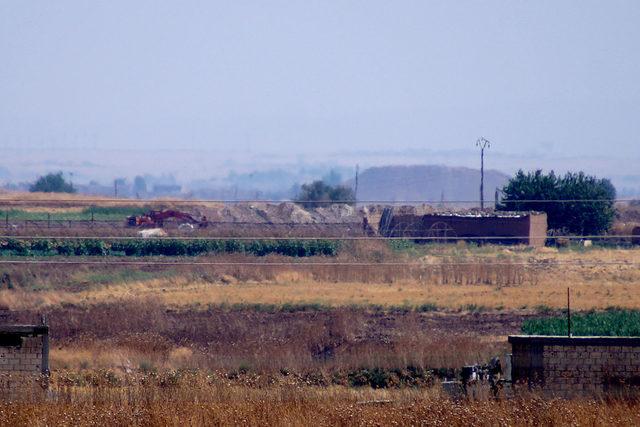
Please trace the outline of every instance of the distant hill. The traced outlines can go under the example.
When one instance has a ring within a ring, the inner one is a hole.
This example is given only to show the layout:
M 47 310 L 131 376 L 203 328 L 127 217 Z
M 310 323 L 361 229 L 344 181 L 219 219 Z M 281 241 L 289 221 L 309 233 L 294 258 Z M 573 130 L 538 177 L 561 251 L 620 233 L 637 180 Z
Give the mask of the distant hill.
M 387 200 L 392 201 L 415 200 L 440 200 L 444 193 L 444 201 L 463 200 L 479 200 L 480 170 L 463 167 L 451 167 L 436 165 L 417 165 L 415 166 L 394 166 L 374 167 L 364 170 L 359 176 L 358 200 Z M 506 184 L 510 176 L 495 170 L 485 170 L 485 178 L 484 193 L 485 201 L 493 202 L 496 187 L 501 188 Z

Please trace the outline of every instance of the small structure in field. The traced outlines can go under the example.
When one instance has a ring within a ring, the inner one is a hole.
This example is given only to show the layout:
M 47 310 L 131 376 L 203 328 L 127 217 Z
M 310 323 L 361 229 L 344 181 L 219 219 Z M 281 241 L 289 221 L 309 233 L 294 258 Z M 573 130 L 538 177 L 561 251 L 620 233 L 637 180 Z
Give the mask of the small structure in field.
M 462 240 L 492 243 L 511 244 L 523 244 L 537 247 L 545 245 L 547 233 L 547 214 L 540 212 L 517 212 L 495 211 L 491 212 L 476 210 L 457 212 L 433 212 L 421 214 L 407 213 L 395 213 L 393 208 L 386 208 L 380 218 L 378 226 L 378 234 L 387 237 L 413 237 L 420 241 L 451 242 Z
M 159 228 L 153 228 L 151 229 L 147 229 L 138 231 L 138 236 L 144 238 L 165 237 L 168 235 L 163 229 Z
M 35 386 L 40 384 L 39 380 L 48 375 L 49 371 L 48 358 L 49 349 L 48 330 L 48 325 L 0 325 L 0 391 L 5 394 L 14 391 L 19 388 L 23 390 L 30 384 Z
M 640 395 L 640 337 L 574 337 L 552 336 L 511 336 L 507 339 L 512 346 L 511 373 L 514 391 L 520 388 L 539 389 L 546 395 L 566 397 L 597 395 Z

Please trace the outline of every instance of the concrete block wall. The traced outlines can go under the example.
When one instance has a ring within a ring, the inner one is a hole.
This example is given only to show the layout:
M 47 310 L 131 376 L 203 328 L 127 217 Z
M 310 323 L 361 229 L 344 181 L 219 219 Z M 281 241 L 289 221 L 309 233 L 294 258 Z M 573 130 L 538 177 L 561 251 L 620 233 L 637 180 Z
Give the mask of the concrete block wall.
M 510 336 L 509 341 L 512 345 L 512 378 L 516 387 L 540 388 L 545 394 L 563 397 L 619 393 L 640 395 L 640 338 L 622 337 L 574 337 Z
M 19 338 L 21 342 L 19 346 L 0 346 L 0 372 L 17 372 L 42 373 L 43 359 L 43 336 L 26 336 Z
M 15 398 L 19 392 L 33 397 L 46 386 L 48 375 L 48 327 L 44 325 L 0 325 L 0 398 Z

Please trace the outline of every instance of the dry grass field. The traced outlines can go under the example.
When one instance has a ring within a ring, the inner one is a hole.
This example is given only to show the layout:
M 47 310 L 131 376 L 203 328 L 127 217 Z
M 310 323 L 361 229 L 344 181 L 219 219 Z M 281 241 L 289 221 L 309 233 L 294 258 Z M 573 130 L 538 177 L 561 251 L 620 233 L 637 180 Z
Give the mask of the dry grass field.
M 200 262 L 240 264 L 182 268 L 170 266 L 143 267 L 55 266 L 43 268 L 36 266 L 5 267 L 5 271 L 13 277 L 14 289 L 0 291 L 0 304 L 14 310 L 35 310 L 67 304 L 89 305 L 121 301 L 139 301 L 152 300 L 170 308 L 203 310 L 211 305 L 256 304 L 315 304 L 328 307 L 363 306 L 416 307 L 428 304 L 440 309 L 461 310 L 471 306 L 489 310 L 523 310 L 544 307 L 555 309 L 566 306 L 566 289 L 570 286 L 573 296 L 572 305 L 578 310 L 600 309 L 611 307 L 640 308 L 640 249 L 595 249 L 579 252 L 569 250 L 559 252 L 547 248 L 537 251 L 495 248 L 478 253 L 471 250 L 449 249 L 448 253 L 422 256 L 412 260 L 404 255 L 382 254 L 379 265 L 373 260 L 375 254 L 345 256 L 336 260 L 337 265 L 325 264 L 335 261 L 323 259 L 311 260 L 322 264 L 280 265 L 291 262 L 290 258 L 215 257 L 201 258 Z M 242 265 L 242 263 L 265 262 L 259 265 Z M 366 265 L 349 265 L 364 260 Z
M 0 421 L 3 425 L 100 424 L 130 425 L 225 424 L 282 425 L 371 425 L 404 424 L 467 425 L 636 425 L 640 420 L 638 402 L 626 400 L 551 400 L 527 394 L 512 400 L 455 401 L 443 395 L 438 382 L 457 375 L 464 364 L 481 363 L 509 351 L 505 336 L 519 332 L 523 319 L 560 313 L 565 306 L 567 286 L 572 289 L 572 307 L 577 310 L 603 309 L 611 306 L 640 309 L 640 250 L 631 248 L 532 248 L 483 245 L 393 245 L 380 241 L 347 242 L 337 257 L 294 258 L 274 255 L 259 257 L 239 254 L 182 258 L 91 258 L 106 262 L 149 261 L 148 265 L 3 264 L 0 303 L 7 321 L 22 323 L 37 322 L 43 314 L 51 327 L 50 363 L 52 374 L 48 394 L 32 393 L 0 403 Z M 71 201 L 29 209 L 78 209 Z M 180 265 L 180 261 L 195 261 L 203 265 Z M 47 261 L 69 261 L 52 255 Z
M 587 282 L 570 282 L 564 280 L 564 274 L 559 274 L 556 281 L 532 286 L 504 286 L 467 284 L 463 285 L 437 285 L 424 284 L 414 281 L 400 281 L 392 283 L 366 283 L 352 282 L 340 283 L 291 278 L 299 274 L 285 274 L 283 278 L 273 282 L 227 283 L 213 283 L 182 278 L 156 279 L 106 286 L 96 289 L 75 292 L 46 290 L 36 293 L 26 291 L 0 292 L 0 303 L 14 310 L 41 309 L 46 307 L 67 304 L 96 304 L 115 301 L 146 300 L 158 301 L 170 308 L 205 309 L 211 305 L 260 304 L 274 305 L 299 304 L 315 304 L 328 307 L 359 306 L 377 305 L 385 307 L 407 307 L 412 308 L 430 304 L 442 309 L 461 310 L 471 306 L 488 310 L 523 310 L 544 307 L 558 309 L 566 306 L 566 288 L 570 287 L 574 295 L 574 308 L 579 310 L 602 309 L 609 307 L 638 308 L 640 304 L 638 284 L 616 279 L 595 284 Z M 636 276 L 635 271 L 628 276 Z
M 492 247 L 443 246 L 429 248 L 426 253 L 393 252 L 369 241 L 333 261 L 347 263 L 362 259 L 373 265 L 268 265 L 288 260 L 283 257 L 266 257 L 266 265 L 101 267 L 76 265 L 5 267 L 5 271 L 13 278 L 13 289 L 0 289 L 0 302 L 17 322 L 35 321 L 45 313 L 52 328 L 51 365 L 54 369 L 92 370 L 105 369 L 120 372 L 154 369 L 195 369 L 231 371 L 310 373 L 329 378 L 333 375 L 345 377 L 358 368 L 404 369 L 411 366 L 433 369 L 455 369 L 469 363 L 483 362 L 507 351 L 506 336 L 518 332 L 523 319 L 560 311 L 566 305 L 566 287 L 572 287 L 574 310 L 600 309 L 612 306 L 639 308 L 640 251 L 632 249 L 565 250 Z M 204 257 L 204 261 L 255 262 L 255 257 Z M 312 259 L 306 262 L 324 262 L 332 260 Z M 411 267 L 398 265 L 410 261 Z
M 43 400 L 34 398 L 0 404 L 0 424 L 5 425 L 28 425 L 32 426 L 63 425 L 85 426 L 94 425 L 218 425 L 295 426 L 318 425 L 346 426 L 391 425 L 445 425 L 449 426 L 540 425 L 574 426 L 637 425 L 640 421 L 640 407 L 637 402 L 622 401 L 580 400 L 570 401 L 542 399 L 533 395 L 507 400 L 454 401 L 443 395 L 436 389 L 373 390 L 369 388 L 317 387 L 294 384 L 277 384 L 261 387 L 234 385 L 209 377 L 187 376 L 181 379 L 151 378 L 132 380 L 127 384 L 120 384 L 112 378 L 96 379 L 92 386 L 68 386 L 69 380 L 54 378 L 52 388 L 54 397 Z

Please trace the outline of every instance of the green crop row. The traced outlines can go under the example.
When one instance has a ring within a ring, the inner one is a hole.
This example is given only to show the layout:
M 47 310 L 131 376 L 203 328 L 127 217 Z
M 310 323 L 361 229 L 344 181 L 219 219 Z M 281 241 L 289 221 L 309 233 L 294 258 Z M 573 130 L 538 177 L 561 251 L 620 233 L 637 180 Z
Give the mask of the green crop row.
M 67 220 L 77 221 L 81 220 L 86 221 L 93 219 L 96 221 L 116 221 L 121 220 L 124 222 L 127 217 L 133 215 L 141 215 L 149 210 L 149 207 L 133 206 L 116 206 L 110 207 L 93 206 L 84 208 L 80 211 L 72 210 L 58 210 L 50 213 L 39 211 L 33 211 L 17 209 L 4 210 L 0 210 L 0 221 L 45 221 L 49 219 L 53 221 Z
M 571 333 L 575 336 L 640 336 L 640 310 L 632 310 L 611 309 L 604 311 L 572 314 L 571 319 Z M 546 318 L 530 319 L 524 321 L 522 327 L 522 332 L 531 335 L 558 335 L 562 336 L 567 335 L 568 329 L 567 315 L 563 316 Z
M 27 256 L 42 255 L 85 256 L 101 256 L 114 255 L 137 256 L 194 256 L 210 254 L 224 254 L 239 253 L 260 256 L 275 254 L 294 257 L 323 256 L 336 256 L 340 247 L 340 242 L 327 240 L 214 240 L 141 239 L 129 240 L 76 239 L 70 240 L 43 239 L 33 240 L 4 239 L 0 241 L 0 255 Z

